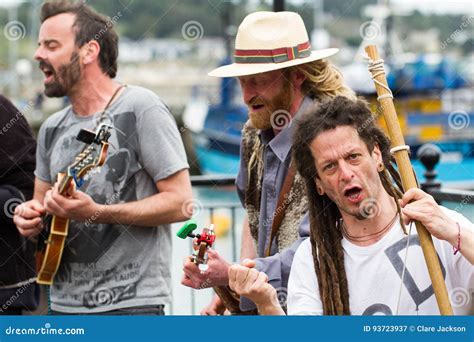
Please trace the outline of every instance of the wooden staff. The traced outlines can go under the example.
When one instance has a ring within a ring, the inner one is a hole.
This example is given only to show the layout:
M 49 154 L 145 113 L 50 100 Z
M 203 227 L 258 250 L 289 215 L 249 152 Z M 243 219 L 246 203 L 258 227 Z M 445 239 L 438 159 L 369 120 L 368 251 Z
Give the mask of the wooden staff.
M 382 60 L 380 58 L 377 49 L 375 45 L 370 45 L 364 48 L 369 58 L 369 69 L 375 84 L 379 102 L 388 130 L 392 145 L 391 151 L 394 155 L 400 174 L 404 191 L 418 187 L 412 166 L 411 165 L 408 152 L 409 148 L 405 143 L 393 102 L 393 95 L 388 87 Z M 431 235 L 423 225 L 419 222 L 415 222 L 420 242 L 429 273 L 440 312 L 443 315 L 452 315 L 453 313 L 436 251 L 434 247 Z

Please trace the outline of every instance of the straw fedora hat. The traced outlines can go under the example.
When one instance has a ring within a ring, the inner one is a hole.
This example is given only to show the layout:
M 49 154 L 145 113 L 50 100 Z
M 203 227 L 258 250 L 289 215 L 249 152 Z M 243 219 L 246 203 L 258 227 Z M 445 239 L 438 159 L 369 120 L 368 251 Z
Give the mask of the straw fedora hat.
M 212 71 L 207 75 L 217 77 L 233 77 L 249 75 L 266 72 L 302 64 L 325 58 L 337 53 L 338 49 L 334 48 L 312 51 L 305 25 L 300 15 L 293 12 L 261 12 L 249 13 L 239 27 L 236 38 L 233 64 L 222 66 Z

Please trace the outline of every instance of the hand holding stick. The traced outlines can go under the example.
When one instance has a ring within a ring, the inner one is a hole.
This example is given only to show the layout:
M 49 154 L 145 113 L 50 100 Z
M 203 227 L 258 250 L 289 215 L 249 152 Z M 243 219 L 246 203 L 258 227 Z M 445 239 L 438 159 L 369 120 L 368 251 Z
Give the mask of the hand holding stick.
M 388 86 L 383 65 L 383 61 L 379 56 L 377 49 L 375 45 L 371 45 L 364 48 L 369 58 L 369 69 L 375 84 L 379 102 L 388 130 L 392 145 L 391 151 L 394 155 L 400 174 L 403 186 L 405 192 L 412 188 L 417 188 L 418 186 L 410 161 L 408 152 L 409 148 L 405 143 L 393 102 L 393 96 Z M 452 315 L 453 313 L 436 251 L 433 244 L 432 238 L 428 231 L 420 222 L 416 222 L 416 227 L 424 256 L 432 283 L 434 292 L 441 315 Z

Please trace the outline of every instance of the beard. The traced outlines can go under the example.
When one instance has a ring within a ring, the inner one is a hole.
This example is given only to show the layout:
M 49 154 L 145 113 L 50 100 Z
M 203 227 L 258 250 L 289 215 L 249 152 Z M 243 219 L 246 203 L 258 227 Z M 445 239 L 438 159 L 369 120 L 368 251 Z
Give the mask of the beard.
M 51 64 L 44 61 L 40 61 L 40 66 L 45 65 L 52 70 L 54 79 L 51 83 L 45 84 L 44 94 L 49 97 L 63 97 L 70 94 L 71 91 L 81 78 L 81 71 L 79 59 L 79 56 L 77 52 L 73 52 L 71 56 L 71 61 L 67 64 L 63 64 L 59 67 L 57 73 L 54 69 Z
M 254 127 L 260 130 L 266 130 L 275 127 L 279 127 L 277 122 L 272 123 L 272 120 L 276 121 L 279 115 L 275 115 L 275 119 L 271 117 L 275 112 L 280 111 L 289 112 L 294 96 L 294 90 L 291 82 L 286 79 L 284 79 L 282 88 L 280 92 L 276 94 L 270 99 L 265 99 L 257 96 L 248 103 L 249 108 L 249 119 Z M 262 109 L 256 112 L 252 111 L 251 106 L 254 104 L 263 104 Z

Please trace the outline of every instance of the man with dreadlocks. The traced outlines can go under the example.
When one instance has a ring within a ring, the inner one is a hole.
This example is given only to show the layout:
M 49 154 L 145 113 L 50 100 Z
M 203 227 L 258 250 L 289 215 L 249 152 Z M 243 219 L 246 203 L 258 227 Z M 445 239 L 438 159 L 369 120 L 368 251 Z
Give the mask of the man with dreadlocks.
M 307 202 L 304 192 L 304 182 L 291 163 L 292 136 L 294 128 L 291 124 L 292 119 L 314 109 L 338 95 L 355 98 L 354 93 L 344 85 L 341 74 L 326 58 L 338 52 L 337 48 L 312 51 L 302 18 L 295 12 L 257 12 L 248 15 L 240 25 L 236 38 L 235 63 L 223 66 L 211 72 L 212 77 L 237 77 L 241 85 L 243 98 L 249 110 L 249 120 L 245 125 L 242 132 L 240 167 L 236 182 L 239 197 L 248 214 L 248 224 L 243 225 L 241 258 L 256 258 L 256 268 L 268 274 L 274 288 L 286 288 L 293 256 L 302 236 L 309 236 L 309 224 L 303 218 L 307 211 Z M 195 288 L 228 285 L 228 263 L 214 251 L 209 251 L 209 270 L 203 274 L 194 263 L 186 258 L 182 284 Z M 202 314 L 221 314 L 223 307 L 216 297 L 209 307 L 203 310 Z M 243 298 L 240 309 L 247 311 L 255 307 Z
M 364 102 L 337 97 L 332 101 L 323 105 L 316 111 L 301 118 L 296 126 L 293 143 L 294 156 L 298 170 L 305 182 L 309 205 L 310 238 L 302 242 L 295 254 L 288 284 L 288 314 L 318 315 L 439 314 L 436 302 L 416 231 L 411 224 L 412 220 L 419 220 L 432 235 L 441 266 L 455 314 L 472 314 L 474 303 L 469 299 L 474 282 L 473 224 L 460 214 L 439 206 L 430 195 L 418 189 L 411 189 L 403 195 L 398 172 L 394 169 L 388 137 L 374 124 L 374 118 Z M 256 304 L 261 314 L 283 314 L 274 289 L 267 284 L 268 278 L 264 273 L 251 268 L 252 262 L 246 261 L 243 266 L 235 265 L 229 268 L 229 284 L 237 293 L 250 297 Z

